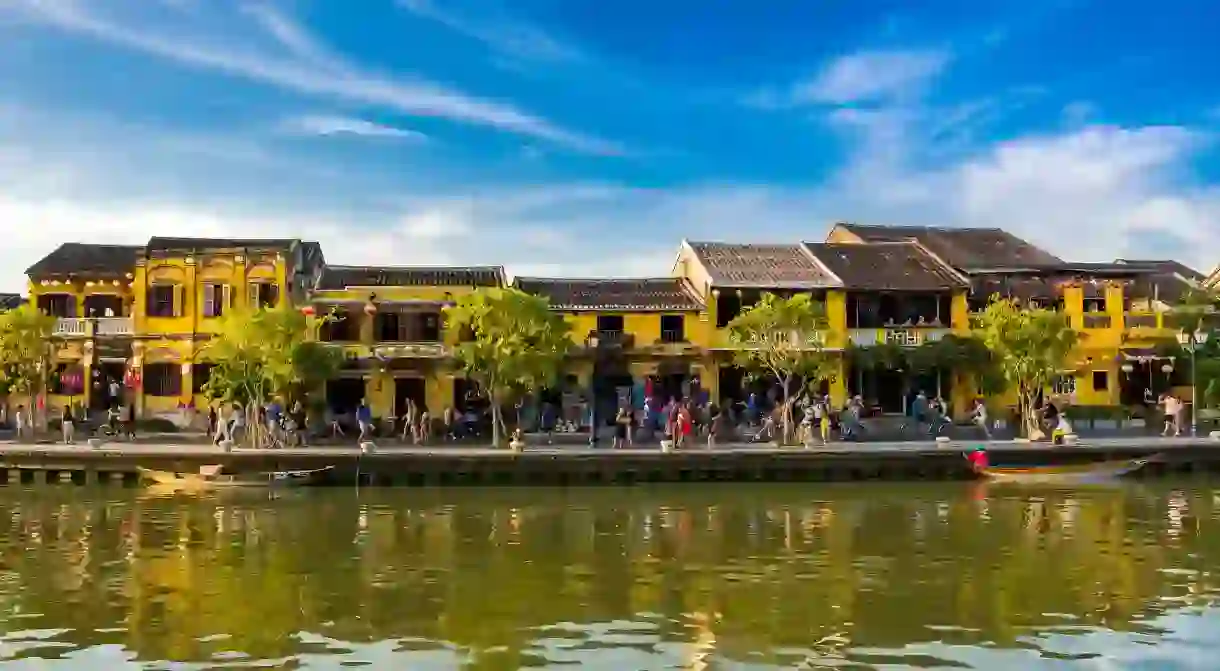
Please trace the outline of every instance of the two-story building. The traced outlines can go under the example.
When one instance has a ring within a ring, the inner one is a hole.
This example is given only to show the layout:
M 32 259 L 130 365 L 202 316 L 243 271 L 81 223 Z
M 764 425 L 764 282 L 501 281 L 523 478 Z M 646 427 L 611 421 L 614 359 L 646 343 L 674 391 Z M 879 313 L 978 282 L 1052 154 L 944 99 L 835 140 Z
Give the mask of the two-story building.
M 133 283 L 135 262 L 141 248 L 135 246 L 65 243 L 27 269 L 29 302 L 46 314 L 57 318 L 54 330 L 55 363 L 49 383 L 47 405 L 52 408 L 76 404 L 103 409 L 110 401 L 117 382 L 121 388 L 135 340 Z
M 566 418 L 577 422 L 576 399 L 594 397 L 600 417 L 611 419 L 616 408 L 628 401 L 638 408 L 648 394 L 660 399 L 687 398 L 699 391 L 713 372 L 707 357 L 711 335 L 710 320 L 705 304 L 684 277 L 608 279 L 515 278 L 517 289 L 547 298 L 552 310 L 562 313 L 570 324 L 574 350 L 561 387 L 544 394 L 544 400 L 562 408 Z
M 475 388 L 451 366 L 452 348 L 461 334 L 444 326 L 443 307 L 478 289 L 506 286 L 503 267 L 415 267 L 325 266 L 309 290 L 310 310 L 316 315 L 330 316 L 320 327 L 320 339 L 343 348 L 346 361 L 337 378 L 326 384 L 327 405 L 337 413 L 352 412 L 364 398 L 377 418 L 402 417 L 410 400 L 436 417 L 447 408 L 464 410 L 468 403 L 478 403 Z

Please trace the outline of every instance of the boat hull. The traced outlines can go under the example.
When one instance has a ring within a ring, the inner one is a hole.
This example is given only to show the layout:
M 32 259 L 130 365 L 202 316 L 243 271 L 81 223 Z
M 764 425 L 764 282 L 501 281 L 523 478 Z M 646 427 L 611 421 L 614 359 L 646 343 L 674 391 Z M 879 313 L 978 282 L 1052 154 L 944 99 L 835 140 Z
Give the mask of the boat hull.
M 1159 455 L 1142 459 L 1104 462 L 1079 466 L 1057 466 L 1022 468 L 989 468 L 982 471 L 979 476 L 992 481 L 1001 482 L 1046 484 L 1079 483 L 1112 480 L 1132 475 L 1157 459 Z
M 237 474 L 208 475 L 188 473 L 179 473 L 142 468 L 138 469 L 142 479 L 162 487 L 174 487 L 184 490 L 207 490 L 221 488 L 256 487 L 299 487 L 319 484 L 333 467 L 327 467 L 320 469 L 293 471 L 283 471 Z

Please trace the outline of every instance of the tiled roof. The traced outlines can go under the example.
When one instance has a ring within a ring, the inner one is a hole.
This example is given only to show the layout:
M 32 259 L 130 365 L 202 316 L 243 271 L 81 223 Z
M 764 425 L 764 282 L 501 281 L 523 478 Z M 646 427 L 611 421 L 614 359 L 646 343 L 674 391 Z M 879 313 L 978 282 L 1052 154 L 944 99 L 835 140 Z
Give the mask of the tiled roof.
M 1116 259 L 1115 263 L 1147 268 L 1158 273 L 1176 275 L 1195 282 L 1202 282 L 1206 276 L 1202 273 L 1180 262 L 1172 260 L 1121 259 Z
M 729 288 L 763 288 L 792 289 L 834 287 L 839 284 L 817 264 L 800 244 L 743 244 L 712 242 L 687 242 L 710 276 L 713 286 Z
M 517 278 L 514 285 L 523 291 L 548 298 L 553 308 L 561 310 L 690 311 L 703 309 L 702 305 L 682 278 L 597 279 Z
M 1062 263 L 1061 259 L 1008 232 L 998 228 L 958 228 L 911 226 L 887 226 L 840 223 L 839 226 L 868 242 L 896 241 L 913 239 L 948 263 L 958 268 L 1008 268 L 1028 266 L 1044 266 Z
M 977 298 L 987 298 L 994 294 L 1025 300 L 1037 299 L 1052 300 L 1059 298 L 1063 293 L 1063 285 L 1070 280 L 1080 282 L 1084 298 L 1105 298 L 1105 282 L 1072 277 L 1022 273 L 979 273 L 971 276 L 971 294 Z
M 132 271 L 142 246 L 74 243 L 63 243 L 51 253 L 28 268 L 25 273 L 33 277 L 44 276 L 61 276 L 72 275 L 81 277 L 98 276 L 120 276 Z
M 21 306 L 25 301 L 24 297 L 19 294 L 5 293 L 0 293 L 0 311 L 3 311 L 15 309 Z
M 292 239 L 246 239 L 202 238 L 153 237 L 148 241 L 147 249 L 150 253 L 164 251 L 189 251 L 215 249 L 249 248 L 268 249 L 280 249 L 287 250 L 299 241 Z
M 881 242 L 869 244 L 835 243 L 804 243 L 809 252 L 825 265 L 842 281 L 845 288 L 852 289 L 905 291 L 932 291 L 968 287 L 967 281 L 955 271 L 929 254 L 918 245 L 910 242 Z
M 1197 286 L 1195 282 L 1185 279 L 1177 273 L 1153 272 L 1136 279 L 1130 284 L 1125 293 L 1129 297 L 1137 299 L 1154 299 L 1170 305 L 1179 304 Z
M 425 266 L 411 267 L 339 266 L 325 266 L 314 289 L 321 290 L 340 290 L 351 287 L 438 286 L 460 286 L 495 287 L 504 285 L 504 269 L 499 266 L 465 267 L 431 267 Z

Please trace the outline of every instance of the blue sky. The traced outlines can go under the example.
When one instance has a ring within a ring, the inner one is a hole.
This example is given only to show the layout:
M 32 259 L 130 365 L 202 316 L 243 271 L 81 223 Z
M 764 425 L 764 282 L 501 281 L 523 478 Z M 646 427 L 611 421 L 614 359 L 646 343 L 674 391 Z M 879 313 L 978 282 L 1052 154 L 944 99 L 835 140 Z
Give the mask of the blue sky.
M 1085 260 L 1174 256 L 1207 270 L 1220 262 L 1220 155 L 1215 140 L 1220 127 L 1219 46 L 1210 27 L 1220 24 L 1220 4 L 1169 0 L 1150 6 L 1129 0 L 947 1 L 780 0 L 727 3 L 543 0 L 0 0 L 0 218 L 7 238 L 0 250 L 0 290 L 19 290 L 22 269 L 62 241 L 141 242 L 152 234 L 294 236 L 321 240 L 331 263 L 505 264 L 513 274 L 589 276 L 667 274 L 681 238 L 755 241 L 819 240 L 833 222 L 1003 226 L 1064 256 Z

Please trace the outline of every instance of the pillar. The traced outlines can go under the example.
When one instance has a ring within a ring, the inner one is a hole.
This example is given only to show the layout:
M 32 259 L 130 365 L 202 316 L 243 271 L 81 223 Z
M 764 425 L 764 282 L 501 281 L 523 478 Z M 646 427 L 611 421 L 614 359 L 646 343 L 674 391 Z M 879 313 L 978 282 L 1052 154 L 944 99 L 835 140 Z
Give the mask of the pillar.
M 231 277 L 232 284 L 230 291 L 230 300 L 233 308 L 241 309 L 245 308 L 249 308 L 249 290 L 247 284 L 247 258 L 242 254 L 238 254 L 234 256 L 233 270 Z M 232 292 L 236 292 L 235 297 Z
M 180 364 L 181 384 L 179 399 L 179 403 L 188 408 L 192 407 L 194 398 L 193 393 L 193 365 L 188 361 Z
M 146 328 L 145 324 L 147 303 L 147 270 L 143 259 L 137 260 L 133 275 L 134 275 L 131 286 L 132 305 L 131 314 L 134 332 L 139 334 L 146 333 Z
M 276 307 L 283 305 L 287 305 L 291 299 L 288 275 L 288 262 L 284 253 L 277 253 L 275 265 L 275 280 L 277 287 L 277 300 Z
M 836 348 L 845 346 L 847 338 L 847 325 L 846 292 L 832 290 L 827 292 L 825 311 L 829 333 L 825 342 L 827 347 Z
M 829 384 L 829 390 L 831 407 L 842 407 L 846 401 L 848 390 L 848 381 L 846 378 L 848 372 L 848 368 L 845 353 L 841 353 L 836 359 L 833 375 Z
M 439 370 L 435 370 L 428 375 L 425 381 L 425 398 L 428 411 L 433 416 L 439 418 L 444 410 L 453 406 L 454 379 L 452 374 Z
M 951 300 L 950 319 L 950 326 L 956 334 L 963 335 L 968 333 L 971 329 L 968 298 L 968 293 L 964 291 L 954 293 Z

